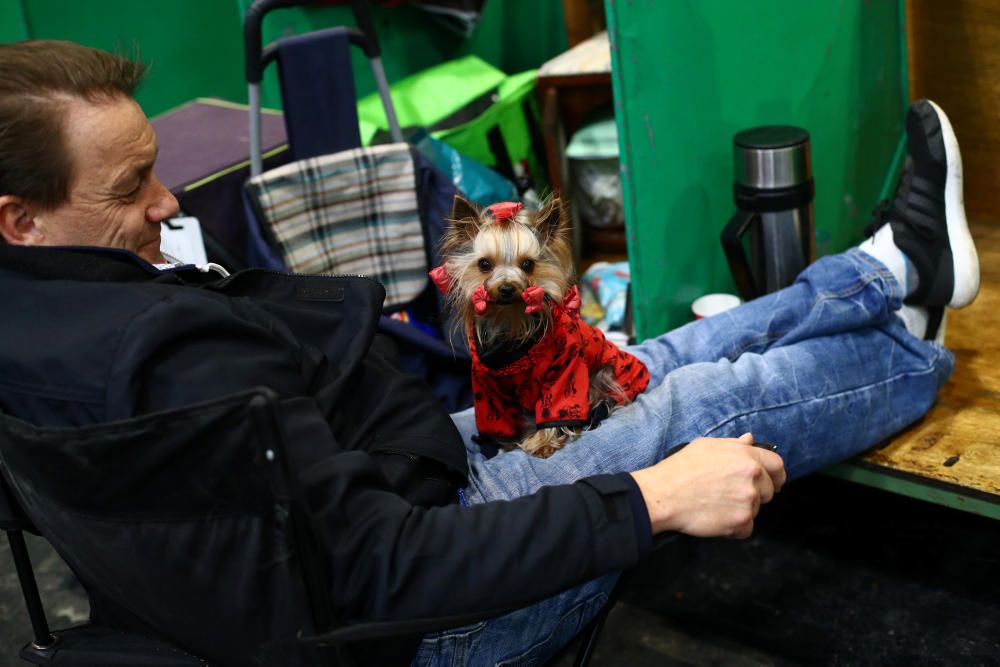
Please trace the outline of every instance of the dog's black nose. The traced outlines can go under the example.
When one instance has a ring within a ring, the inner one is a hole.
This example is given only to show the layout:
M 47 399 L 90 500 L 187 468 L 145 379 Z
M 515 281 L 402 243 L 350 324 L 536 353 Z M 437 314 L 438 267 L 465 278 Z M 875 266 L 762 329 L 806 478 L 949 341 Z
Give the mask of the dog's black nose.
M 506 284 L 501 286 L 498 290 L 498 294 L 499 298 L 502 302 L 507 302 L 511 301 L 515 297 L 516 291 L 515 287 L 508 284 Z

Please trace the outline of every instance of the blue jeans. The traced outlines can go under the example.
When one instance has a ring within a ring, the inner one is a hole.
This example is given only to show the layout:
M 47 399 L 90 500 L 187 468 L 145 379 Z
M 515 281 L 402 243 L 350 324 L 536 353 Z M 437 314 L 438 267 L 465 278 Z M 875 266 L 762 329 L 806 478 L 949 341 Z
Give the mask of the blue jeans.
M 466 441 L 471 474 L 465 497 L 470 504 L 527 495 L 544 485 L 569 483 L 593 474 L 633 471 L 659 462 L 673 446 L 702 436 L 735 437 L 751 431 L 757 441 L 775 443 L 792 480 L 864 451 L 923 416 L 953 369 L 954 356 L 941 346 L 912 337 L 895 314 L 903 301 L 898 283 L 881 263 L 857 249 L 818 260 L 804 271 L 792 286 L 708 319 L 696 321 L 629 349 L 646 363 L 652 376 L 647 390 L 634 401 L 548 459 L 535 458 L 518 450 L 487 458 L 469 438 L 476 432 L 472 409 L 452 415 Z M 561 648 L 600 608 L 618 577 L 613 573 L 516 612 L 478 624 L 425 636 L 414 665 L 539 665 Z

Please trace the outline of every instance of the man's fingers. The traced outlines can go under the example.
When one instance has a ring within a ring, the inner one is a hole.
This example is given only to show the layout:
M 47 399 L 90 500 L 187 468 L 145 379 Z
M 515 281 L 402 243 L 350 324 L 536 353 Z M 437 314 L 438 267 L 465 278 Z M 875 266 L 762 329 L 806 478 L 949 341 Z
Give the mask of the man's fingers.
M 750 537 L 753 533 L 754 523 L 752 519 L 736 527 L 733 532 L 732 537 L 736 539 L 745 539 Z
M 774 487 L 775 492 L 780 491 L 786 480 L 786 472 L 784 466 L 783 459 L 777 454 L 767 449 L 754 448 L 753 455 L 768 474 Z
M 760 474 L 756 481 L 756 486 L 759 499 L 759 503 L 754 509 L 754 516 L 759 509 L 759 504 L 765 504 L 772 500 L 776 492 L 776 486 L 770 474 Z

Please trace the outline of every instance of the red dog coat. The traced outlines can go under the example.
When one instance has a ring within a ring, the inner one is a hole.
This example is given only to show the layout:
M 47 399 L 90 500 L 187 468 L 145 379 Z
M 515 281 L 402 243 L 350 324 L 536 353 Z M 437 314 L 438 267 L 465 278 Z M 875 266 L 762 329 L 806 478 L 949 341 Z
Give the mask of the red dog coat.
M 474 333 L 470 341 L 473 361 L 472 374 L 476 421 L 480 435 L 511 439 L 521 433 L 524 412 L 533 412 L 537 427 L 581 427 L 590 423 L 589 384 L 591 371 L 607 365 L 613 368 L 615 378 L 630 401 L 646 388 L 649 378 L 648 370 L 640 360 L 606 340 L 602 331 L 586 324 L 578 317 L 579 301 L 568 294 L 564 304 L 553 306 L 552 323 L 545 335 L 514 360 L 498 367 L 484 365 Z

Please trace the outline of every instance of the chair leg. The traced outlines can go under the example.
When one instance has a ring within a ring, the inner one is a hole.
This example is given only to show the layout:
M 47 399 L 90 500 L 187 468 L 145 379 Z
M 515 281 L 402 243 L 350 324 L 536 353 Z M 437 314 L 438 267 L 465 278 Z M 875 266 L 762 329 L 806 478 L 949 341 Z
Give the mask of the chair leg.
M 34 635 L 33 646 L 38 649 L 48 648 L 58 640 L 50 631 L 40 597 L 23 534 L 20 530 L 6 530 L 7 535 L 20 585 L 28 612 Z

